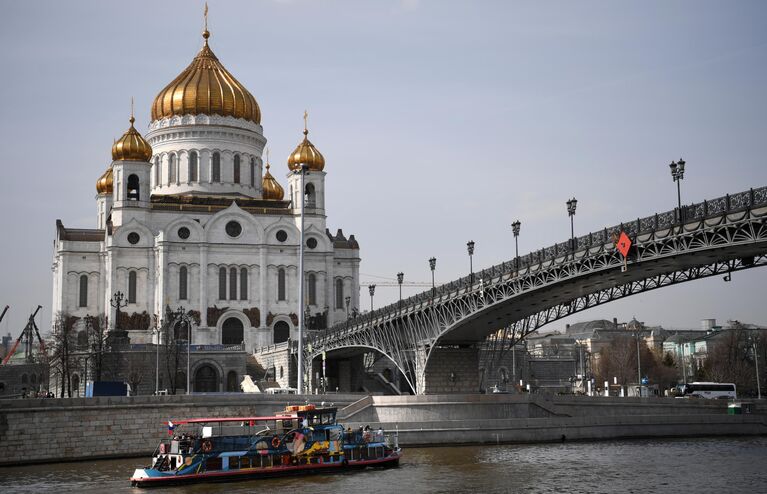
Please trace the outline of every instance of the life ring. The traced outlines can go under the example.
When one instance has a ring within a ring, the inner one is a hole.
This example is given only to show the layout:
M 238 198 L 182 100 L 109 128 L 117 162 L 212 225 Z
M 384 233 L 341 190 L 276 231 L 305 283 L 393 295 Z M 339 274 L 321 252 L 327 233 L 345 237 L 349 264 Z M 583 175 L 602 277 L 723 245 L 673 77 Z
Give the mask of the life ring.
M 278 448 L 279 447 L 281 443 L 279 438 L 278 436 L 274 436 L 271 443 L 274 448 Z
M 213 448 L 213 444 L 211 440 L 207 439 L 202 442 L 201 449 L 204 453 L 208 453 L 212 451 Z

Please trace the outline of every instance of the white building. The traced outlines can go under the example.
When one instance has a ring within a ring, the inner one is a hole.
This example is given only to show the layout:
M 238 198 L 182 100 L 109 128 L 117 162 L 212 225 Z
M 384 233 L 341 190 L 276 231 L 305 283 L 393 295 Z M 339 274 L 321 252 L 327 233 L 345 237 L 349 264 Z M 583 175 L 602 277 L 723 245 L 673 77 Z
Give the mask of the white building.
M 326 229 L 324 158 L 307 138 L 308 131 L 288 159 L 287 196 L 262 159 L 266 141 L 261 124 L 260 109 L 254 97 L 221 64 L 208 46 L 209 31 L 205 30 L 203 47 L 189 66 L 159 93 L 152 104 L 152 120 L 145 140 L 132 125 L 112 147 L 112 162 L 97 182 L 97 229 L 70 229 L 57 220 L 53 268 L 53 313 L 78 316 L 106 314 L 113 328 L 116 313 L 109 302 L 117 291 L 123 292 L 128 305 L 122 309 L 120 329 L 128 329 L 132 343 L 152 342 L 149 320 L 153 314 L 161 318 L 165 307 L 184 307 L 197 322 L 192 333 L 192 344 L 245 344 L 247 350 L 297 337 L 299 232 L 300 222 L 300 174 L 292 173 L 304 162 L 310 167 L 305 179 L 305 301 L 315 324 L 334 324 L 359 306 L 359 247 L 353 236 L 333 235 Z

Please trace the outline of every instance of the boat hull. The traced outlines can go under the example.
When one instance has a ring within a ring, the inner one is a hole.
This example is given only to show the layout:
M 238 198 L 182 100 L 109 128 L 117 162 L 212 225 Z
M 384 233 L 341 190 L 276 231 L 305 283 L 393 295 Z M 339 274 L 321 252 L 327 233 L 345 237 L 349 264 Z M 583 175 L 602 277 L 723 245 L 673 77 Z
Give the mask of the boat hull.
M 250 468 L 234 470 L 205 472 L 196 474 L 178 475 L 172 473 L 151 471 L 150 469 L 138 469 L 131 479 L 131 485 L 135 487 L 151 487 L 208 482 L 226 482 L 263 479 L 288 476 L 307 475 L 322 473 L 334 473 L 371 467 L 376 468 L 387 468 L 398 467 L 401 455 L 399 451 L 385 457 L 380 458 L 327 463 L 277 466 L 265 468 Z

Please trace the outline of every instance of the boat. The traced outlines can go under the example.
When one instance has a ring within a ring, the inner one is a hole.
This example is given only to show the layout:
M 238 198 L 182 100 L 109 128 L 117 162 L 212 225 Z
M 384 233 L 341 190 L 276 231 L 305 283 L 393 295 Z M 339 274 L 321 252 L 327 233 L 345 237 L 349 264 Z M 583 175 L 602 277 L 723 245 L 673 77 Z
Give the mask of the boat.
M 133 487 L 149 487 L 215 481 L 230 481 L 306 474 L 339 472 L 370 467 L 388 468 L 398 466 L 402 454 L 397 434 L 387 434 L 381 429 L 375 431 L 368 428 L 346 429 L 336 421 L 337 408 L 308 405 L 291 405 L 271 416 L 201 418 L 170 420 L 168 424 L 169 438 L 159 443 L 154 452 L 149 467 L 136 469 L 130 480 Z

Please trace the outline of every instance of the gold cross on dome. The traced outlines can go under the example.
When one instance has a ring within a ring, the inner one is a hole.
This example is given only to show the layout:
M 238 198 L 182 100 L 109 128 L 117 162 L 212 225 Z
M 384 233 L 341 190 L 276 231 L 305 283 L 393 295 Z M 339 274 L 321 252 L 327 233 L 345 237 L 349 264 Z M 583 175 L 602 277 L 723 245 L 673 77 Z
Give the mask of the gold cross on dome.
M 204 10 L 204 30 L 207 31 L 208 10 L 208 5 L 206 1 L 205 3 Z
M 308 112 L 309 111 L 305 110 L 303 118 L 304 118 L 305 129 L 303 130 L 307 131 L 308 129 Z

